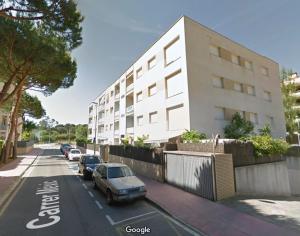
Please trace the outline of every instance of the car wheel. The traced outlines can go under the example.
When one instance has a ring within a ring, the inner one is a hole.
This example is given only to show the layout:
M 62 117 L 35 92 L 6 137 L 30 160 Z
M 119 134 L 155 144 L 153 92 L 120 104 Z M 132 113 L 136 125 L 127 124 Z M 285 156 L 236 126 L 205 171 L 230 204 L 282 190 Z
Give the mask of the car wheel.
M 112 194 L 110 190 L 107 190 L 106 195 L 107 204 L 110 205 L 113 203 L 113 199 Z
M 83 179 L 86 180 L 88 179 L 87 173 L 84 171 L 83 172 Z

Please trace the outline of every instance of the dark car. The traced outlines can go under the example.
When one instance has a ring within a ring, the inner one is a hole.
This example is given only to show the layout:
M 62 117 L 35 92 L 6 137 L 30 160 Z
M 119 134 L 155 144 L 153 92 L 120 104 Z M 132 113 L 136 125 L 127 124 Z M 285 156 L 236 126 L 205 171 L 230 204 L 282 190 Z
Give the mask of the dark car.
M 92 174 L 95 168 L 103 162 L 102 158 L 100 156 L 88 154 L 84 154 L 86 155 L 82 155 L 79 161 L 79 165 L 78 163 L 79 168 L 78 172 L 83 174 L 83 178 L 86 179 L 90 179 L 92 178 Z
M 72 146 L 69 144 L 61 144 L 60 149 L 61 153 L 64 154 L 65 154 L 65 150 L 70 147 Z

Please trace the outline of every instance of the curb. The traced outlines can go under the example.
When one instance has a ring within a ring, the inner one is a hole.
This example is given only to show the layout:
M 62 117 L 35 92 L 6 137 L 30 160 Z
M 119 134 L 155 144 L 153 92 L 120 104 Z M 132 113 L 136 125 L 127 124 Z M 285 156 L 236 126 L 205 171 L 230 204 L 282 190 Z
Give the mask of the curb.
M 156 207 L 157 208 L 163 212 L 168 216 L 174 219 L 179 222 L 186 227 L 193 231 L 194 231 L 200 235 L 206 236 L 208 235 L 193 226 L 185 222 L 184 221 L 173 214 L 172 214 L 167 210 L 159 204 L 153 200 L 148 197 L 146 194 L 145 200 Z
M 36 160 L 40 154 L 38 154 L 34 159 L 32 163 L 21 173 L 10 187 L 6 190 L 4 195 L 0 201 L 0 216 L 3 209 L 4 211 L 4 207 L 9 200 L 11 196 L 14 192 L 20 185 L 22 181 L 22 178 L 25 173 L 33 164 Z

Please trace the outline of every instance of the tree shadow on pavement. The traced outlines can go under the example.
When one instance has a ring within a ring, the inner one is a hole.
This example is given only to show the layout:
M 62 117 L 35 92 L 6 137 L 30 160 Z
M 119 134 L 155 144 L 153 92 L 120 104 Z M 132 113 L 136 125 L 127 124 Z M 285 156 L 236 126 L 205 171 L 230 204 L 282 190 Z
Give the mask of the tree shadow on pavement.
M 263 197 L 255 196 L 237 196 L 232 198 L 226 199 L 218 202 L 239 211 L 250 215 L 258 218 L 264 221 L 275 224 L 281 227 L 291 230 L 296 231 L 300 234 L 300 197 L 271 197 L 261 196 Z

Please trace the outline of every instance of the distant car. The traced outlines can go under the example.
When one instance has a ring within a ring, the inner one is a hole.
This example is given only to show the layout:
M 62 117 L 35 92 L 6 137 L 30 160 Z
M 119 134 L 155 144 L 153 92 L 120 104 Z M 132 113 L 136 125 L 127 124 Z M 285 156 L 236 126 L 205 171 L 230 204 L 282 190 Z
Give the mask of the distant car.
M 64 150 L 64 154 L 67 159 L 68 157 L 68 155 L 71 150 L 74 149 L 72 146 L 68 146 L 70 147 L 66 147 Z
M 130 200 L 138 198 L 142 198 L 146 196 L 146 191 L 145 184 L 138 178 L 134 174 L 130 168 L 126 165 L 118 163 L 102 163 L 93 171 L 94 188 L 98 188 L 106 194 L 107 202 L 109 204 L 113 203 L 113 201 L 123 201 Z
M 69 161 L 79 160 L 81 156 L 82 155 L 80 150 L 78 149 L 71 149 L 68 154 L 68 157 Z
M 92 174 L 94 170 L 99 164 L 103 162 L 102 158 L 100 156 L 96 155 L 84 154 L 83 156 L 82 154 L 78 164 L 79 169 L 78 172 L 83 174 L 83 178 L 86 179 L 90 179 L 92 178 Z
M 61 144 L 60 149 L 61 153 L 64 154 L 66 149 L 72 146 L 69 144 Z

